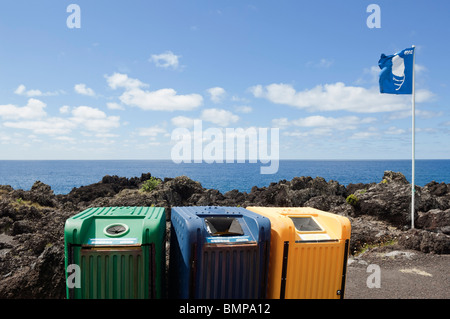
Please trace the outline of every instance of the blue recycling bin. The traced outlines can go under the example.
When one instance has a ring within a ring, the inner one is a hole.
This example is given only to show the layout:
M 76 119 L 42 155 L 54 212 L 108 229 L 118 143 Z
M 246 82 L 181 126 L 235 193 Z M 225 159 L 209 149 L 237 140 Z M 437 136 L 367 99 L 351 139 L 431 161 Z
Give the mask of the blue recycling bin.
M 169 297 L 180 299 L 253 299 L 265 298 L 266 294 L 270 241 L 270 220 L 263 216 L 240 207 L 199 206 L 195 207 L 173 207 L 171 213 L 171 230 L 169 276 Z

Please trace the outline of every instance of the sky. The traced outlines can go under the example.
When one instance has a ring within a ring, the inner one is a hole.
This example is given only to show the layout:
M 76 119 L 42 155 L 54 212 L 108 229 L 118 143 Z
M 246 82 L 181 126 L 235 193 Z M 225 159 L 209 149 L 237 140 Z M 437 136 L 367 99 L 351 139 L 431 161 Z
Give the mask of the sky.
M 203 129 L 212 128 L 279 128 L 279 159 L 411 159 L 412 95 L 379 94 L 378 61 L 382 53 L 389 55 L 415 45 L 416 159 L 450 159 L 450 82 L 448 74 L 450 70 L 450 26 L 448 19 L 450 4 L 449 0 L 417 1 L 380 1 L 374 0 L 318 1 L 230 0 L 148 1 L 148 0 L 0 1 L 0 159 L 170 159 L 174 143 L 172 133 L 181 127 L 192 132 L 194 120 L 202 120 Z M 368 20 L 374 21 L 369 4 L 378 4 L 380 27 L 369 28 Z M 71 4 L 79 6 L 79 15 L 72 9 Z

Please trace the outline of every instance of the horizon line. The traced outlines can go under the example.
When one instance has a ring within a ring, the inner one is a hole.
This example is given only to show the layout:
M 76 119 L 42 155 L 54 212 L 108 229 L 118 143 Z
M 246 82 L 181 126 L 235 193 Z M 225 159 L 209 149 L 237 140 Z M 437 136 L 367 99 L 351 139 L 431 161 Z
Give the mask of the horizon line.
M 0 159 L 0 161 L 169 161 L 173 162 L 173 159 Z M 269 161 L 315 161 L 406 161 L 404 160 L 412 161 L 412 158 L 403 158 L 385 159 L 381 158 L 369 159 L 365 158 L 359 159 L 322 159 L 318 158 L 314 159 L 302 159 L 285 158 L 281 159 L 269 159 Z M 223 163 L 219 163 L 215 162 L 206 164 L 261 164 L 258 159 L 233 159 L 233 162 L 226 163 L 226 158 Z M 415 158 L 415 160 L 450 160 L 450 158 Z M 196 163 L 193 158 L 192 162 L 186 163 L 183 162 L 179 164 L 201 164 L 206 163 L 203 159 L 201 163 Z M 236 161 L 242 161 L 246 161 L 244 163 L 240 163 Z M 257 161 L 253 163 L 247 163 L 250 161 Z

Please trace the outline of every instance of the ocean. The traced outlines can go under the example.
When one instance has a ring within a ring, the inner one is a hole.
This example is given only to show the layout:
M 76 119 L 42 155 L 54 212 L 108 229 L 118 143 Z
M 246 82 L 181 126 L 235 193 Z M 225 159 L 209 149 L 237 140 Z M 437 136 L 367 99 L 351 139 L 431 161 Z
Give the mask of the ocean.
M 263 187 L 283 179 L 290 180 L 297 176 L 323 177 L 326 181 L 335 180 L 341 184 L 381 182 L 385 170 L 389 170 L 403 173 L 409 182 L 411 179 L 411 160 L 280 160 L 278 173 L 268 175 L 260 174 L 261 163 L 232 163 L 228 164 L 188 163 L 177 164 L 169 160 L 21 160 L 1 160 L 0 165 L 0 185 L 10 185 L 15 189 L 29 190 L 34 182 L 38 180 L 51 186 L 55 194 L 67 194 L 74 188 L 98 182 L 106 175 L 116 175 L 122 177 L 140 177 L 142 173 L 149 173 L 158 178 L 182 176 L 183 175 L 201 183 L 203 187 L 217 189 L 223 193 L 233 189 L 249 192 L 253 186 Z M 423 186 L 432 181 L 450 183 L 450 160 L 416 160 L 416 170 L 415 175 L 416 185 Z

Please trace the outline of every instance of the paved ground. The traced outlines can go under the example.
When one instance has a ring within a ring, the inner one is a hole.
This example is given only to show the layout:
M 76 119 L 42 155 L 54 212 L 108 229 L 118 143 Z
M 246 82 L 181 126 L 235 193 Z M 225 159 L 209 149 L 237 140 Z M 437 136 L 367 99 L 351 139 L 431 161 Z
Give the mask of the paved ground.
M 426 254 L 415 251 L 397 251 L 399 250 L 381 252 L 375 250 L 363 254 L 355 258 L 349 259 L 346 284 L 345 299 L 450 299 L 450 255 L 440 255 Z

